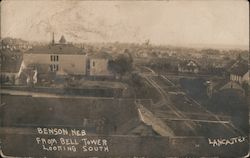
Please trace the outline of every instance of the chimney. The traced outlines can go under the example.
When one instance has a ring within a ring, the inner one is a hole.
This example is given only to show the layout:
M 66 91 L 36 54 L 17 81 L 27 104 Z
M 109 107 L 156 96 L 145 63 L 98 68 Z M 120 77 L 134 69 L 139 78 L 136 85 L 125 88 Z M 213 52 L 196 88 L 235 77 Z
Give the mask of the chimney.
M 56 44 L 55 43 L 54 37 L 54 33 L 53 31 L 52 38 L 52 45 Z

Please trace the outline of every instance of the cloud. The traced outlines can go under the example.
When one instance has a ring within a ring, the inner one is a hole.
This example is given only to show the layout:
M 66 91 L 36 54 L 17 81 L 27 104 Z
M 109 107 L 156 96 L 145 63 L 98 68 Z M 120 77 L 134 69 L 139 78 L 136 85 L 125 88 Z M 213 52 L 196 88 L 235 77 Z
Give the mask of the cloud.
M 2 6 L 2 35 L 22 38 L 28 40 L 43 40 L 50 41 L 52 32 L 55 32 L 58 37 L 63 33 L 68 41 L 77 42 L 108 42 L 112 41 L 131 42 L 142 42 L 149 38 L 152 43 L 161 44 L 195 44 L 199 43 L 204 44 L 224 44 L 245 45 L 249 45 L 249 24 L 248 3 L 243 1 L 225 1 L 193 1 L 189 3 L 182 1 L 152 1 L 148 2 L 142 1 L 112 1 L 102 2 L 78 1 L 24 1 L 20 2 L 16 1 L 5 2 Z

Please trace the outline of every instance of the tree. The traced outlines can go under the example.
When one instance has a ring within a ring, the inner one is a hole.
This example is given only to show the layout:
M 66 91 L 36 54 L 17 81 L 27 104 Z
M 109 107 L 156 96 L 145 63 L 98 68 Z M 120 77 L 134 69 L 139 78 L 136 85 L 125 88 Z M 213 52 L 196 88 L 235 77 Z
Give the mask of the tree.
M 121 76 L 122 76 L 128 72 L 130 72 L 131 71 L 133 66 L 132 65 L 133 61 L 131 57 L 132 56 L 130 56 L 126 54 L 122 54 L 120 55 L 116 58 L 117 59 L 111 60 L 108 62 L 108 69 L 115 74 L 117 74 Z

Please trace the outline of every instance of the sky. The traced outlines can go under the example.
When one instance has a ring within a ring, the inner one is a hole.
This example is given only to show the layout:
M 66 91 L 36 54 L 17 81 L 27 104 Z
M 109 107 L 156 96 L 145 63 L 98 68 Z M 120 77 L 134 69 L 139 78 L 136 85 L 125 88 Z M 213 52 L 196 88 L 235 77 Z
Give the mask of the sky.
M 131 42 L 142 43 L 149 39 L 152 44 L 183 45 L 232 45 L 249 46 L 249 9 L 247 0 L 193 0 L 189 1 L 181 0 L 159 1 L 83 1 L 74 0 L 72 1 L 66 0 L 56 0 L 52 1 L 42 0 L 6 0 L 1 3 L 1 37 L 11 37 L 20 38 L 33 41 L 50 41 L 52 36 L 53 31 L 57 41 L 63 33 L 67 41 L 76 42 Z

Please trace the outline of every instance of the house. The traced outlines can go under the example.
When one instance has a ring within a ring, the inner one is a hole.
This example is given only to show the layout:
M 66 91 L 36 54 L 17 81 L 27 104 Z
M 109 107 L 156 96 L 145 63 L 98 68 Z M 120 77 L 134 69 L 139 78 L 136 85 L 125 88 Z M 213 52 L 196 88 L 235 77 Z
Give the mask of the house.
M 199 65 L 193 60 L 185 60 L 181 62 L 178 64 L 178 71 L 181 72 L 196 73 L 200 72 L 199 71 Z
M 66 43 L 66 39 L 62 36 L 59 43 L 51 42 L 53 43 L 47 46 L 38 46 L 31 49 L 23 53 L 23 62 L 21 70 L 22 69 L 23 69 L 29 65 L 35 64 L 42 65 L 47 65 L 50 72 L 54 72 L 58 75 L 86 75 L 86 66 L 87 56 L 83 49 L 79 48 L 76 47 L 71 44 Z M 38 73 L 39 75 L 39 70 Z
M 6 50 L 15 51 L 17 50 L 22 51 L 26 50 L 31 47 L 29 43 L 26 41 L 19 39 L 6 37 L 6 38 L 1 39 L 0 44 L 0 50 Z
M 88 56 L 88 64 L 87 68 L 88 66 L 89 75 L 92 76 L 113 76 L 113 75 L 108 68 L 108 64 L 109 62 L 112 58 L 113 57 L 109 54 L 105 52 L 101 52 L 99 53 L 93 54 Z
M 28 65 L 30 66 L 24 67 L 26 68 L 22 70 L 22 73 L 18 73 L 18 78 L 21 84 L 23 84 L 32 85 L 37 83 L 37 69 L 36 69 L 32 66 Z
M 22 72 L 22 76 L 19 76 L 21 82 L 24 78 L 26 81 L 24 81 L 28 84 L 35 84 L 39 82 L 39 83 L 51 81 L 53 79 L 55 79 L 55 72 L 50 71 L 50 65 L 46 64 L 31 64 L 26 67 L 25 68 Z
M 246 95 L 246 91 L 245 90 L 240 83 L 233 81 L 226 81 L 222 82 L 218 84 L 214 87 L 213 93 L 219 94 L 226 93 L 233 93 L 237 94 L 241 96 L 245 96 Z
M 233 81 L 237 82 L 241 84 L 245 82 L 247 82 L 249 85 L 249 71 L 247 62 L 242 60 L 239 60 L 235 62 L 231 67 L 229 71 L 230 75 L 230 80 Z
M 217 93 L 232 92 L 236 93 L 243 96 L 247 94 L 246 89 L 244 89 L 244 85 L 243 87 L 239 82 L 223 80 L 217 80 L 211 81 L 213 80 L 209 80 L 205 82 L 207 92 L 207 96 L 210 98 L 215 94 Z

